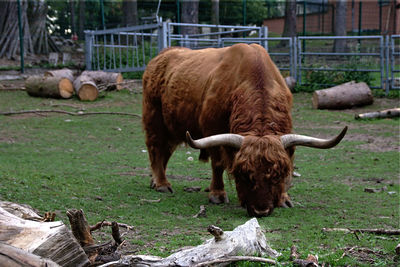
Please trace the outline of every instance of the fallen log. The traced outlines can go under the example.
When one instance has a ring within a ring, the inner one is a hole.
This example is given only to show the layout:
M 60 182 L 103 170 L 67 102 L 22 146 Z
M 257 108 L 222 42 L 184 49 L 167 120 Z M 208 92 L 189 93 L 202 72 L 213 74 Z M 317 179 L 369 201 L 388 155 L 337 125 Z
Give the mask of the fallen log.
M 73 94 L 74 91 L 72 82 L 68 78 L 62 77 L 48 77 L 50 76 L 45 77 L 34 75 L 36 76 L 30 76 L 25 82 L 25 89 L 30 96 L 46 97 L 57 98 L 70 98 Z
M 64 69 L 55 70 L 51 70 L 47 71 L 44 73 L 44 77 L 55 77 L 66 78 L 70 80 L 72 83 L 74 80 L 74 78 L 73 71 L 69 69 L 64 68 Z
M 84 71 L 79 77 L 75 79 L 74 83 L 73 83 L 75 91 L 79 98 L 79 99 L 84 100 L 92 101 L 97 99 L 99 92 L 105 90 L 121 90 L 123 87 L 122 82 L 123 84 L 123 76 L 119 73 L 112 73 L 100 71 Z
M 26 251 L 22 249 L 8 245 L 4 243 L 0 243 L 0 266 L 16 266 L 24 267 L 22 266 L 37 267 L 41 267 L 45 266 L 50 267 L 56 267 L 61 266 L 53 261 L 33 254 Z
M 356 83 L 353 81 L 346 83 L 326 89 L 318 90 L 313 93 L 312 100 L 312 105 L 314 109 L 344 109 L 353 107 L 358 106 L 369 105 L 373 103 L 373 98 L 372 93 L 368 85 L 364 82 Z
M 23 219 L 12 214 L 0 206 L 0 240 L 4 243 L 23 250 L 38 256 L 49 259 L 62 266 L 83 266 L 89 264 L 89 260 L 84 251 L 75 239 L 70 231 L 61 221 L 51 222 L 41 222 Z M 32 217 L 40 217 L 42 216 L 36 215 Z
M 275 258 L 281 255 L 269 246 L 256 218 L 254 218 L 237 227 L 232 231 L 225 232 L 216 226 L 209 227 L 209 232 L 213 234 L 214 238 L 208 240 L 198 246 L 181 250 L 165 258 L 143 255 L 130 255 L 124 256 L 118 261 L 106 263 L 100 266 L 133 266 L 130 264 L 134 263 L 138 266 L 204 266 L 215 263 L 232 262 L 242 260 L 254 260 L 267 262 L 272 264 L 276 263 L 274 260 L 256 257 L 252 258 L 247 256 L 259 255 L 263 257 L 267 256 Z M 243 258 L 234 258 L 238 255 L 243 255 Z
M 400 108 L 392 108 L 394 109 L 389 109 L 380 111 L 364 113 L 355 115 L 355 119 L 366 119 L 385 118 L 389 118 L 400 117 Z

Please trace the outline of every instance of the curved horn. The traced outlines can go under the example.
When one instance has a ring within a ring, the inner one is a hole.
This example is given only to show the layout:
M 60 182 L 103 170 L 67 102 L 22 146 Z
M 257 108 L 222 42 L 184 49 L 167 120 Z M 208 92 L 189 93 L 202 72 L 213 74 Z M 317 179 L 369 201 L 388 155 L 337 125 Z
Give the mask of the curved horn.
M 240 135 L 236 134 L 224 134 L 214 135 L 207 137 L 195 140 L 193 140 L 189 132 L 187 130 L 186 134 L 186 138 L 187 142 L 192 148 L 203 149 L 216 146 L 228 146 L 236 148 L 240 148 L 242 144 L 243 140 L 244 137 Z
M 316 148 L 326 149 L 331 148 L 337 145 L 342 139 L 345 135 L 347 131 L 348 127 L 346 125 L 341 132 L 341 133 L 335 137 L 331 139 L 321 139 L 302 135 L 292 134 L 288 134 L 281 136 L 281 141 L 285 149 L 294 146 L 306 146 Z

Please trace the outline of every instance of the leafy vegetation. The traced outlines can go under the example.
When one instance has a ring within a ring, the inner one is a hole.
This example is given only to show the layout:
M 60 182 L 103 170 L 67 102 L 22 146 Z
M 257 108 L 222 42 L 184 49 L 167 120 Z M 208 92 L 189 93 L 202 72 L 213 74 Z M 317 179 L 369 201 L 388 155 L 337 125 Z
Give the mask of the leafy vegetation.
M 204 189 L 209 185 L 211 172 L 209 164 L 200 163 L 197 159 L 199 151 L 180 145 L 169 162 L 167 175 L 175 190 L 175 194 L 160 194 L 149 188 L 150 172 L 140 119 L 134 117 L 103 115 L 74 117 L 53 114 L 49 115 L 26 114 L 15 116 L 0 116 L 0 129 L 0 199 L 10 201 L 29 204 L 42 212 L 55 211 L 58 219 L 68 223 L 65 210 L 75 208 L 83 209 L 91 225 L 105 219 L 134 225 L 135 229 L 124 236 L 128 241 L 126 250 L 136 254 L 168 255 L 174 250 L 183 246 L 197 245 L 209 237 L 205 230 L 209 224 L 217 225 L 227 231 L 249 220 L 245 209 L 239 206 L 234 183 L 226 178 L 226 189 L 231 202 L 224 205 L 210 205 L 205 192 L 190 193 L 183 190 L 188 187 L 199 186 Z M 398 101 L 389 99 L 377 99 L 373 105 L 362 109 L 339 111 L 323 111 L 311 109 L 310 94 L 300 93 L 294 95 L 294 128 L 297 133 L 326 137 L 334 135 L 345 125 L 349 125 L 349 133 L 337 147 L 327 150 L 317 150 L 303 147 L 296 150 L 296 171 L 303 175 L 294 179 L 293 186 L 289 192 L 295 204 L 291 209 L 276 209 L 271 216 L 258 219 L 272 247 L 283 254 L 278 260 L 282 263 L 289 262 L 290 248 L 294 243 L 303 259 L 309 254 L 318 255 L 320 263 L 333 266 L 368 266 L 372 265 L 395 266 L 399 260 L 394 251 L 398 238 L 368 234 L 323 233 L 321 228 L 328 227 L 357 228 L 399 228 L 399 207 L 398 120 L 354 121 L 354 113 L 392 107 Z M 1 111 L 32 109 L 48 109 L 55 104 L 65 104 L 61 108 L 68 110 L 76 110 L 72 105 L 84 107 L 86 111 L 116 111 L 141 114 L 141 95 L 122 91 L 109 93 L 94 102 L 82 103 L 76 99 L 58 100 L 29 97 L 25 92 L 0 92 Z M 198 211 L 200 205 L 206 205 L 207 218 L 192 218 Z M 363 192 L 366 187 L 384 189 L 378 193 Z M 96 240 L 108 240 L 109 235 L 99 235 Z M 161 202 L 152 203 L 144 201 L 157 199 Z M 244 262 L 241 266 L 254 266 Z

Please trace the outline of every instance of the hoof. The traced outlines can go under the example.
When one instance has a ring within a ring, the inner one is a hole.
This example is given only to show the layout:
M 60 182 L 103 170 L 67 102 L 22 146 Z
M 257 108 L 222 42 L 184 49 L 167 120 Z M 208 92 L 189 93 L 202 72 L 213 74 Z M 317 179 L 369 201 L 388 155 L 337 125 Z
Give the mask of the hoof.
M 161 185 L 157 186 L 153 179 L 152 179 L 150 183 L 150 188 L 154 189 L 158 192 L 167 193 L 173 193 L 173 190 L 170 184 L 169 183 L 166 185 Z
M 209 194 L 209 202 L 213 204 L 218 204 L 229 203 L 229 200 L 226 193 L 224 191 L 223 193 L 217 194 Z
M 286 192 L 282 197 L 280 202 L 279 207 L 288 208 L 292 208 L 294 206 L 291 200 L 290 201 L 290 197 Z
M 157 192 L 168 193 L 173 193 L 173 190 L 171 186 L 157 186 L 159 187 L 155 187 L 155 188 Z

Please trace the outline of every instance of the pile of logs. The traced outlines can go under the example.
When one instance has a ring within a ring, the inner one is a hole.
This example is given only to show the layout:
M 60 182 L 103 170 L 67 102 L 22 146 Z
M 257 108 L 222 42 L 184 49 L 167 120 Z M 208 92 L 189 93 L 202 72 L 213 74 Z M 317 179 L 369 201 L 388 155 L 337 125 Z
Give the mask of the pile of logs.
M 79 99 L 85 101 L 92 101 L 96 99 L 101 91 L 108 90 L 122 90 L 123 76 L 119 73 L 112 73 L 100 71 L 84 71 L 76 78 L 72 70 L 66 69 L 61 69 L 57 70 L 48 71 L 42 76 L 37 75 L 29 77 L 25 82 L 25 87 L 28 94 L 32 96 L 60 98 L 71 98 L 75 92 Z

